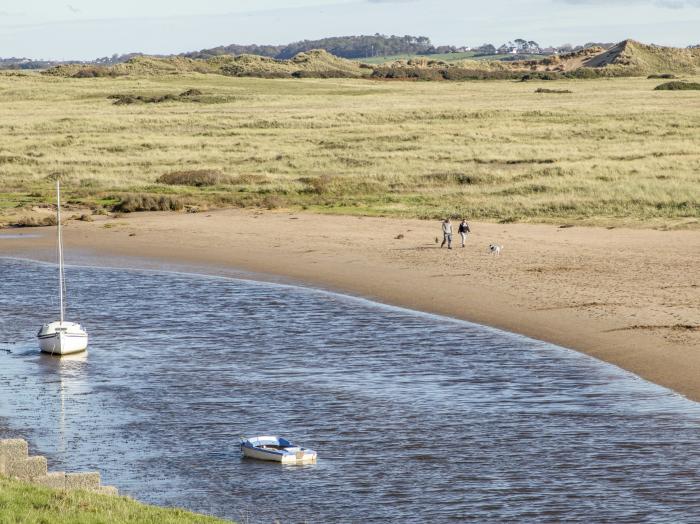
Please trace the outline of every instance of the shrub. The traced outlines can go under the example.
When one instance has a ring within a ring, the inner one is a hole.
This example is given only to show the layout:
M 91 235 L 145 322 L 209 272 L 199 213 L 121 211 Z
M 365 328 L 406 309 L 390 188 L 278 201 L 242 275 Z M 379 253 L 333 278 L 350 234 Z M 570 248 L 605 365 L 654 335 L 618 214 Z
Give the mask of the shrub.
M 372 78 L 404 80 L 408 79 L 421 80 L 443 80 L 444 78 L 440 70 L 433 68 L 411 67 L 400 67 L 393 66 L 389 67 L 380 67 L 374 70 L 371 76 Z
M 583 67 L 570 71 L 566 72 L 562 75 L 567 78 L 580 79 L 593 79 L 611 76 L 611 72 L 608 71 L 602 68 L 598 69 L 590 67 Z
M 665 74 L 653 74 L 648 76 L 647 78 L 650 79 L 673 79 L 677 78 L 676 76 L 672 74 L 667 73 Z
M 700 83 L 696 83 L 677 81 L 673 81 L 662 84 L 656 87 L 655 90 L 700 90 Z
M 136 103 L 141 101 L 136 97 L 128 95 L 124 95 L 122 96 L 118 96 L 115 102 L 114 101 L 114 105 L 127 105 Z
M 564 89 L 553 89 L 543 88 L 539 88 L 534 92 L 536 93 L 549 94 L 570 94 L 573 92 L 572 91 Z
M 440 172 L 436 173 L 432 173 L 424 175 L 424 179 L 429 182 L 441 185 L 470 185 L 478 183 L 479 181 L 478 177 L 464 173 L 456 172 Z
M 220 69 L 222 75 L 240 77 L 252 77 L 273 79 L 280 78 L 287 78 L 291 77 L 291 73 L 287 71 L 274 71 L 276 70 L 269 71 L 263 70 L 257 71 L 253 70 L 243 69 L 237 66 L 224 65 Z
M 115 99 L 114 105 L 125 105 L 137 103 L 159 103 L 171 101 L 191 101 L 191 95 L 186 95 L 186 92 L 180 95 L 168 94 L 150 97 L 138 95 L 133 95 L 113 94 L 106 97 L 109 99 Z
M 553 72 L 534 72 L 528 73 L 523 75 L 519 80 L 523 82 L 533 80 L 543 80 L 548 81 L 557 80 L 561 78 L 560 74 Z
M 295 78 L 355 78 L 357 75 L 345 71 L 339 70 L 320 70 L 316 71 L 310 70 L 300 70 L 292 72 L 291 76 Z
M 331 191 L 332 179 L 331 175 L 322 175 L 318 177 L 303 177 L 298 180 L 308 186 L 309 186 L 307 192 L 309 192 L 320 195 L 329 193 Z
M 79 70 L 71 76 L 74 78 L 85 78 L 108 77 L 115 77 L 119 75 L 112 69 L 100 66 L 92 66 L 90 67 L 86 67 Z
M 266 195 L 261 202 L 262 206 L 269 210 L 281 208 L 285 206 L 286 202 L 281 196 L 275 195 Z
M 127 213 L 141 211 L 178 211 L 184 209 L 184 204 L 181 199 L 168 196 L 160 196 L 148 194 L 131 194 L 122 197 L 119 203 L 113 207 L 113 211 Z
M 230 179 L 229 183 L 233 185 L 261 185 L 270 183 L 269 179 L 264 175 L 252 173 L 253 174 L 242 174 L 237 176 Z
M 203 92 L 197 89 L 188 89 L 179 95 L 180 97 L 184 97 L 199 96 L 203 94 Z
M 221 184 L 228 184 L 232 182 L 231 178 L 215 170 L 191 170 L 187 171 L 180 171 L 164 174 L 157 179 L 158 183 L 170 185 L 181 185 L 197 187 L 220 185 Z
M 512 79 L 515 75 L 513 72 L 504 70 L 502 71 L 490 71 L 471 69 L 459 67 L 446 67 L 446 68 L 439 70 L 445 80 L 501 80 Z
M 389 79 L 440 80 L 503 80 L 507 79 L 520 78 L 520 74 L 512 71 L 504 70 L 498 70 L 492 71 L 466 68 L 457 66 L 427 67 L 415 65 L 399 66 L 394 65 L 390 66 L 384 66 L 376 68 L 371 76 L 372 78 Z

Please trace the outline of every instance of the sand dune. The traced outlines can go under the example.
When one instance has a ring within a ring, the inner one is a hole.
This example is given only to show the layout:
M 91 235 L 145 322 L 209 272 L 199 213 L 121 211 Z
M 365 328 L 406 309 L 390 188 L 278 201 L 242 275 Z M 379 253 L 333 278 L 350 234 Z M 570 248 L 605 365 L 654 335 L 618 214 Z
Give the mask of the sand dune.
M 426 56 L 384 64 L 372 65 L 337 57 L 326 51 L 319 49 L 301 53 L 287 60 L 281 60 L 255 55 L 222 55 L 204 60 L 181 57 L 159 57 L 139 56 L 122 63 L 107 67 L 81 64 L 64 64 L 49 69 L 43 74 L 66 77 L 118 76 L 132 75 L 139 76 L 180 74 L 193 72 L 237 76 L 283 77 L 296 76 L 357 78 L 373 76 L 383 78 L 465 79 L 454 71 L 462 68 L 474 72 L 502 73 L 497 78 L 515 77 L 530 72 L 568 73 L 582 69 L 589 69 L 588 73 L 603 76 L 639 76 L 654 73 L 680 73 L 695 74 L 700 68 L 700 49 L 686 49 L 649 45 L 627 39 L 608 49 L 593 47 L 562 55 L 554 55 L 534 60 L 508 61 L 468 59 L 449 63 Z M 424 74 L 438 70 L 444 73 L 433 77 Z M 404 75 L 406 68 L 413 70 L 414 74 Z

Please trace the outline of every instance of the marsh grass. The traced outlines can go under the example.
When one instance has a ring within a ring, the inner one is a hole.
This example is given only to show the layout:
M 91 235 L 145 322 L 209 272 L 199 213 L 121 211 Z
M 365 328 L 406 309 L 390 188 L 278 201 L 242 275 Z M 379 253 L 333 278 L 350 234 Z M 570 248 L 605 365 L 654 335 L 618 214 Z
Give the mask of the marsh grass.
M 113 211 L 117 212 L 128 213 L 142 211 L 179 211 L 185 208 L 184 201 L 180 198 L 162 195 L 157 195 L 138 193 L 136 194 L 129 194 L 119 197 L 119 202 L 113 207 Z
M 673 226 L 698 223 L 700 151 L 696 136 L 700 123 L 700 103 L 694 91 L 676 92 L 671 96 L 653 90 L 654 80 L 635 78 L 558 81 L 557 88 L 575 91 L 575 95 L 545 97 L 533 92 L 533 84 L 509 81 L 434 83 L 412 82 L 384 82 L 356 79 L 285 79 L 229 78 L 218 75 L 189 75 L 72 79 L 27 74 L 20 77 L 0 75 L 0 112 L 0 222 L 8 222 L 42 202 L 53 201 L 53 184 L 46 176 L 58 173 L 67 199 L 75 206 L 125 211 L 183 209 L 188 206 L 214 207 L 222 206 L 307 209 L 316 212 L 433 218 L 453 214 L 480 220 Z M 181 93 L 192 88 L 223 101 L 215 105 L 167 103 L 114 106 L 107 96 L 116 92 L 151 97 L 159 93 Z M 205 181 L 162 179 L 163 174 L 203 172 L 219 173 L 222 178 Z

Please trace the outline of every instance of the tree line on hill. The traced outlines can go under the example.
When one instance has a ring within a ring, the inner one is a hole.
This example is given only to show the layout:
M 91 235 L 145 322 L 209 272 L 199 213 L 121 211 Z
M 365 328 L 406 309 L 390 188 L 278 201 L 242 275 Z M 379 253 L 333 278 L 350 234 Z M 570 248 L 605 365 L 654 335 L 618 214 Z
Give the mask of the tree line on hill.
M 299 53 L 321 48 L 338 57 L 349 59 L 357 59 L 384 56 L 407 55 L 430 55 L 472 51 L 477 56 L 517 54 L 522 55 L 568 53 L 595 46 L 610 48 L 614 43 L 588 43 L 584 45 L 574 46 L 567 44 L 557 47 L 544 47 L 535 41 L 519 38 L 505 43 L 498 47 L 489 43 L 476 47 L 447 45 L 435 46 L 427 36 L 403 36 L 375 34 L 369 35 L 333 37 L 316 40 L 305 40 L 284 45 L 242 45 L 234 44 L 180 54 L 187 58 L 206 59 L 215 56 L 249 54 L 279 59 L 289 59 Z
M 505 43 L 497 47 L 489 42 L 477 47 L 446 45 L 435 46 L 427 36 L 403 36 L 375 34 L 369 35 L 333 37 L 316 40 L 305 40 L 284 45 L 244 45 L 234 44 L 184 53 L 179 56 L 197 59 L 206 59 L 222 55 L 236 55 L 247 54 L 263 56 L 278 59 L 290 59 L 299 53 L 321 48 L 338 57 L 349 59 L 358 59 L 376 57 L 402 55 L 421 55 L 426 56 L 471 51 L 476 56 L 505 55 L 510 54 L 524 55 L 541 54 L 564 54 L 596 46 L 607 48 L 612 47 L 615 43 L 604 43 L 592 42 L 576 46 L 569 44 L 556 47 L 544 47 L 535 41 L 519 38 Z M 122 61 L 121 56 L 116 63 Z
M 407 35 L 403 36 L 374 34 L 376 35 L 345 36 L 325 38 L 317 40 L 306 40 L 278 46 L 268 45 L 229 45 L 187 53 L 181 55 L 190 58 L 209 58 L 220 55 L 229 54 L 252 54 L 279 59 L 289 59 L 301 52 L 305 52 L 314 49 L 323 49 L 336 56 L 343 58 L 352 59 L 403 54 L 429 54 L 437 52 L 437 48 L 432 45 L 428 37 Z M 443 46 L 448 51 L 454 46 Z
M 485 44 L 477 48 L 449 45 L 434 46 L 428 37 L 407 35 L 403 36 L 375 34 L 369 35 L 333 37 L 316 40 L 306 40 L 278 46 L 268 45 L 241 45 L 235 44 L 186 53 L 180 55 L 191 58 L 204 59 L 222 55 L 253 54 L 278 59 L 289 59 L 299 53 L 317 49 L 323 49 L 336 56 L 348 59 L 357 59 L 384 56 L 407 55 L 427 55 L 474 51 L 476 55 L 490 55 L 514 53 L 527 54 L 538 54 L 542 52 L 541 47 L 537 42 L 531 40 L 517 39 L 497 47 L 492 44 Z M 567 46 L 566 50 L 571 50 L 573 46 Z

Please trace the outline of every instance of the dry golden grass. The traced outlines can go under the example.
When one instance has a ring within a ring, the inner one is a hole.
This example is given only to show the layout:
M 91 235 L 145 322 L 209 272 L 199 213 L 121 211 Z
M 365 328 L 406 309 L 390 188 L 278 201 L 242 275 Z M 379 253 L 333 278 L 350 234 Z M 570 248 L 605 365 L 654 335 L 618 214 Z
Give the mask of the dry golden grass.
M 547 82 L 388 82 L 348 79 L 256 79 L 194 74 L 141 77 L 70 79 L 32 75 L 0 77 L 0 222 L 52 197 L 52 177 L 61 176 L 68 200 L 77 205 L 112 206 L 130 194 L 143 198 L 165 195 L 185 205 L 291 207 L 325 212 L 427 217 L 452 214 L 496 221 L 560 221 L 617 225 L 697 227 L 700 210 L 700 142 L 700 97 L 693 91 L 655 92 L 656 79 L 628 78 Z M 192 170 L 221 171 L 228 183 L 203 187 L 173 186 L 155 182 L 166 173 Z M 116 93 L 149 96 L 176 94 L 193 87 L 203 93 L 199 102 L 168 101 L 157 104 L 114 105 L 108 96 Z M 543 86 L 574 91 L 564 96 L 543 96 L 534 90 Z

